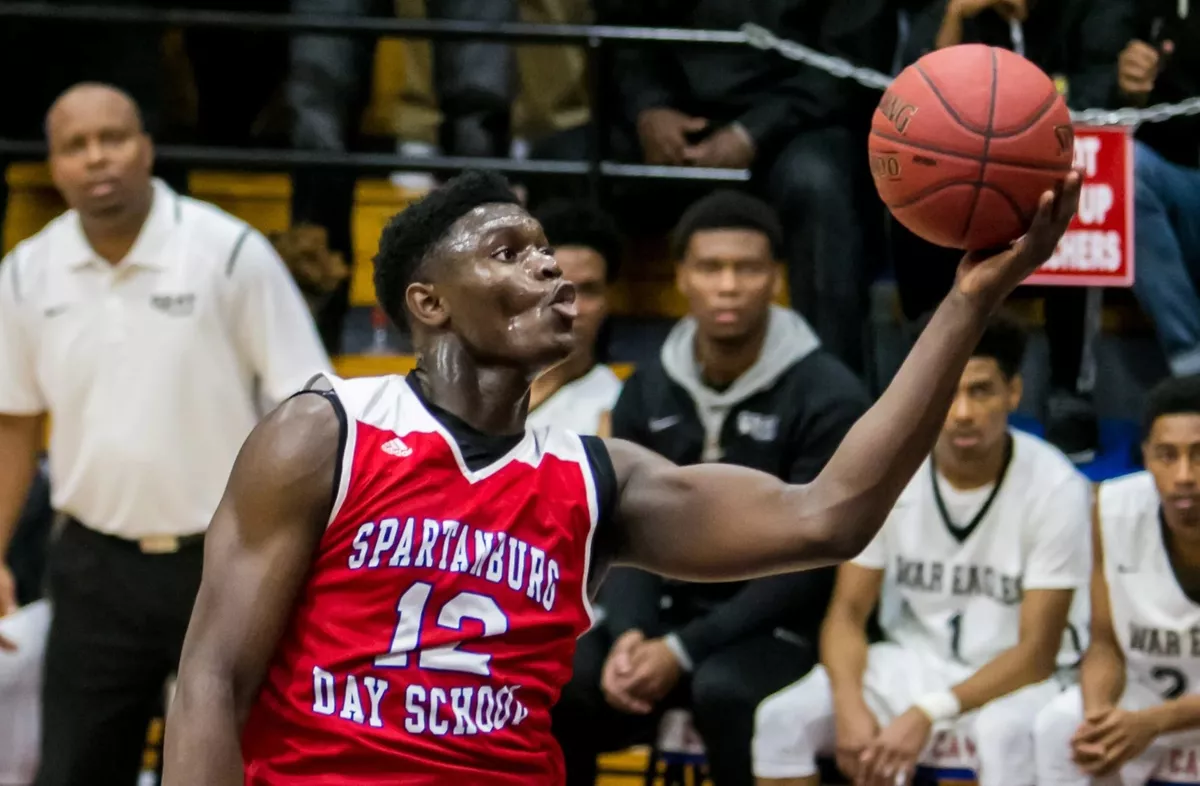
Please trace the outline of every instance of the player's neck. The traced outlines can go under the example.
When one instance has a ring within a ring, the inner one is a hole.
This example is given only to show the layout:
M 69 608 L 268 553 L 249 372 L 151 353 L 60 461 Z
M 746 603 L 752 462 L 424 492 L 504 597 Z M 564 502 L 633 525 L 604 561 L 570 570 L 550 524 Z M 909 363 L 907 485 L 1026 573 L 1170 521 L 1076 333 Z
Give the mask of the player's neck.
M 940 442 L 935 446 L 934 455 L 938 472 L 952 488 L 961 491 L 969 491 L 997 482 L 1003 469 L 1005 456 L 1007 449 L 1007 439 L 1001 441 L 984 455 L 966 457 L 959 455 L 952 449 L 943 447 Z
M 595 364 L 594 354 L 589 351 L 574 354 L 559 364 L 549 369 L 536 378 L 530 388 L 529 411 L 534 410 L 565 386 L 585 375 L 592 369 Z
M 766 336 L 767 324 L 765 319 L 763 325 L 744 336 L 733 339 L 713 339 L 698 331 L 695 338 L 694 347 L 695 359 L 702 380 L 706 385 L 721 390 L 730 386 L 756 362 L 762 350 Z
M 416 374 L 426 398 L 433 404 L 448 412 L 482 433 L 497 435 L 517 434 L 524 430 L 528 394 L 531 382 L 529 374 L 521 369 L 508 366 L 480 366 L 455 337 L 448 336 L 435 339 L 418 352 Z
M 91 249 L 103 259 L 114 265 L 120 263 L 128 254 L 136 242 L 149 215 L 153 201 L 153 188 L 150 187 L 144 197 L 125 209 L 110 216 L 90 216 L 80 213 L 80 225 Z
M 1170 521 L 1171 512 L 1163 509 L 1163 516 L 1167 523 L 1165 535 L 1172 562 L 1174 566 L 1192 569 L 1200 569 L 1200 535 L 1192 532 L 1193 528 L 1174 524 Z

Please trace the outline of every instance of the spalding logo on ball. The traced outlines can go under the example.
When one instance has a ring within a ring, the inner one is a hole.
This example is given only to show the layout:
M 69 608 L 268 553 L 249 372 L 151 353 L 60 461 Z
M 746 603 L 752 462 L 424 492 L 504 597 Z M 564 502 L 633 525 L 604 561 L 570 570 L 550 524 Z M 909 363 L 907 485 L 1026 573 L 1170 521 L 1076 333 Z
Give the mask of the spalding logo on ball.
M 886 91 L 873 118 L 869 146 L 871 169 L 879 194 L 895 218 L 915 234 L 936 245 L 971 250 L 1002 246 L 1022 236 L 1029 226 L 1042 194 L 1060 184 L 1072 168 L 1074 135 L 1069 113 L 1051 78 L 1026 59 L 1010 51 L 979 45 L 962 45 L 931 52 L 903 71 Z

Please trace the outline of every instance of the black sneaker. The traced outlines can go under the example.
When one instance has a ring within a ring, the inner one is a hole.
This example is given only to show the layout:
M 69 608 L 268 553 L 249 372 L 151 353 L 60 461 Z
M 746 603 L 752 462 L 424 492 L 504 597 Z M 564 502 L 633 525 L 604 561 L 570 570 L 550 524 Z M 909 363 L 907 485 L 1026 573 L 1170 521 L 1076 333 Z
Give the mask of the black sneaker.
M 1074 464 L 1085 464 L 1095 460 L 1099 444 L 1098 423 L 1094 406 L 1089 398 L 1062 390 L 1051 392 L 1047 400 L 1045 412 L 1045 436 L 1047 441 L 1060 448 Z

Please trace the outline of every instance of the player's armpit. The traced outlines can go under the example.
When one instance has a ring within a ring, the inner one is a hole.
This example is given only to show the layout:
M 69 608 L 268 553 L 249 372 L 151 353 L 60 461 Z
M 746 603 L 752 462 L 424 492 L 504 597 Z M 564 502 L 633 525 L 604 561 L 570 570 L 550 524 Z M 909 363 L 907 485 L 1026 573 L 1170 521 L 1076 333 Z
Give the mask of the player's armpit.
M 1024 592 L 1021 603 L 1018 640 L 1016 645 L 1002 652 L 953 689 L 959 701 L 962 713 L 973 710 L 1026 686 L 1035 684 L 1050 678 L 1056 669 L 1056 658 L 1063 639 L 1074 591 L 1070 589 L 1031 589 Z
M 1090 608 L 1089 645 L 1081 663 L 1080 681 L 1085 714 L 1115 706 L 1125 688 L 1125 661 L 1113 627 L 1108 588 L 1104 572 L 1104 554 L 1100 528 L 1099 494 L 1095 494 L 1093 502 L 1092 527 L 1092 554 L 1093 564 L 1090 582 Z
M 228 486 L 206 535 L 203 577 L 183 649 L 175 697 L 167 724 L 164 786 L 222 786 L 242 783 L 241 729 L 330 514 L 339 449 L 340 419 L 330 402 L 310 393 L 290 399 L 266 418 L 252 433 L 239 453 Z

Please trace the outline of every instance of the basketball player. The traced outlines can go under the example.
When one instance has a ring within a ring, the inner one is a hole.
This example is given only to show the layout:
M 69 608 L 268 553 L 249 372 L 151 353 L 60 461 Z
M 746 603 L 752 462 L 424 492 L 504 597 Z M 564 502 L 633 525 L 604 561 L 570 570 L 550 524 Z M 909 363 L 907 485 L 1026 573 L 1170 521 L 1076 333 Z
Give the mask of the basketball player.
M 1173 751 L 1200 745 L 1200 376 L 1167 379 L 1149 395 L 1143 451 L 1146 471 L 1103 483 L 1097 496 L 1094 520 L 1094 562 L 1091 583 L 1091 641 L 1082 665 L 1080 686 L 1062 694 L 1041 712 L 1036 721 L 1038 785 L 1051 786 L 1097 783 L 1143 786 L 1162 764 L 1175 765 Z
M 165 786 L 225 786 L 229 784 L 557 784 L 563 779 L 562 757 L 550 733 L 550 708 L 569 675 L 575 639 L 591 626 L 589 598 L 611 564 L 628 564 L 685 580 L 731 580 L 822 565 L 850 558 L 866 546 L 933 442 L 960 375 L 988 317 L 1024 278 L 1049 258 L 1077 207 L 1081 177 L 1069 174 L 1059 195 L 1045 193 L 1029 232 L 1009 250 L 964 261 L 958 281 L 879 403 L 855 426 L 815 482 L 795 487 L 753 470 L 715 463 L 681 468 L 632 443 L 524 427 L 530 381 L 573 349 L 574 285 L 564 280 L 541 229 L 497 175 L 471 172 L 451 181 L 393 219 L 383 234 L 375 274 L 380 301 L 395 320 L 410 323 L 419 364 L 411 376 L 342 381 L 322 375 L 265 420 L 244 445 L 205 545 L 205 575 L 190 627 L 167 731 Z
M 1063 454 L 1040 439 L 1008 428 L 1007 421 L 1022 397 L 1020 366 L 1025 342 L 1020 327 L 1004 319 L 991 323 L 967 364 L 935 449 L 905 490 L 878 536 L 862 554 L 840 568 L 821 638 L 822 664 L 801 681 L 765 700 L 758 711 L 753 754 L 759 785 L 817 786 L 816 755 L 834 753 L 843 772 L 865 786 L 892 786 L 909 778 L 934 729 L 975 710 L 968 733 L 977 748 L 980 786 L 1034 786 L 1032 718 L 1060 689 L 1053 676 L 1075 590 L 1087 583 L 1088 484 Z M 878 601 L 885 641 L 868 647 L 866 626 Z M 1075 639 L 1069 657 L 1073 665 L 1083 653 Z

